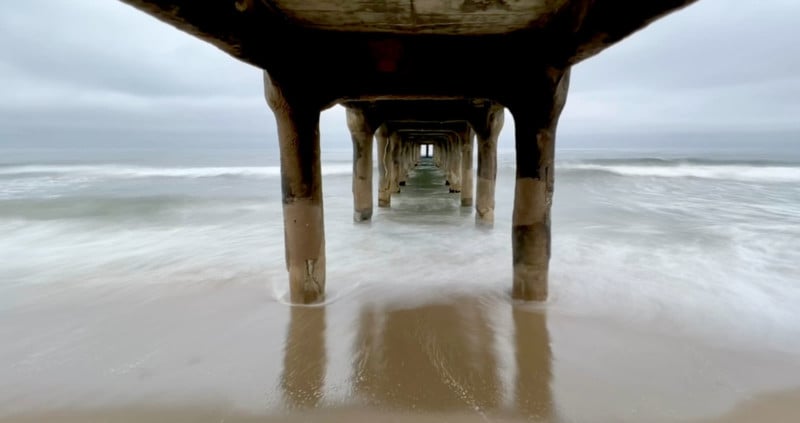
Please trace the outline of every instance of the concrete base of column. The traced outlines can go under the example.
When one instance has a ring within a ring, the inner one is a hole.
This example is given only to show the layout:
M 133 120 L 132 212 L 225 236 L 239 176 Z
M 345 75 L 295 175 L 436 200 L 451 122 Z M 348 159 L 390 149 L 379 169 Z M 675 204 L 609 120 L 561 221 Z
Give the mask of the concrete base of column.
M 512 234 L 514 255 L 512 298 L 530 301 L 545 301 L 548 296 L 549 246 L 550 242 L 550 227 L 544 224 L 528 226 L 517 226 L 513 228 Z
M 495 180 L 483 178 L 478 178 L 477 183 L 476 216 L 476 223 L 481 225 L 492 226 L 494 222 L 494 215 L 495 201 L 494 197 L 495 185 Z
M 353 216 L 354 223 L 355 222 L 359 222 L 370 221 L 373 214 L 373 209 L 368 209 L 370 210 L 355 210 Z
M 531 178 L 519 178 L 516 183 L 512 236 L 513 263 L 514 273 L 512 296 L 517 299 L 543 301 L 547 299 L 548 293 L 548 274 L 550 254 L 550 232 L 549 205 L 547 199 L 547 187 L 544 181 Z
M 318 302 L 324 298 L 325 286 L 325 251 L 324 230 L 322 205 L 314 203 L 307 199 L 297 199 L 289 204 L 285 204 L 283 208 L 284 214 L 285 236 L 289 277 L 291 302 L 306 304 Z

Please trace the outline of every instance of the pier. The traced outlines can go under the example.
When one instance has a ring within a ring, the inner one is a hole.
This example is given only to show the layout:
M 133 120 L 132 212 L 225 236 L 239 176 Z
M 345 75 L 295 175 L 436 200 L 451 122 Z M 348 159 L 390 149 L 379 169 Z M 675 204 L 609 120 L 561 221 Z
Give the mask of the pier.
M 309 304 L 323 299 L 325 291 L 325 233 L 320 155 L 319 112 L 337 104 L 345 105 L 353 146 L 353 198 L 355 222 L 370 221 L 373 211 L 373 145 L 377 145 L 379 175 L 377 206 L 391 207 L 391 196 L 403 185 L 405 174 L 420 158 L 420 144 L 433 145 L 433 161 L 446 173 L 450 191 L 459 193 L 462 207 L 475 207 L 477 225 L 493 225 L 498 138 L 507 108 L 515 120 L 516 176 L 511 239 L 513 250 L 512 296 L 516 299 L 541 301 L 547 299 L 550 250 L 550 214 L 554 185 L 554 154 L 557 123 L 567 98 L 571 68 L 663 16 L 695 0 L 465 0 L 357 1 L 331 0 L 122 0 L 188 33 L 205 40 L 238 59 L 264 70 L 264 95 L 276 119 L 280 149 L 286 260 L 292 302 Z M 473 148 L 477 149 L 477 179 L 473 178 Z

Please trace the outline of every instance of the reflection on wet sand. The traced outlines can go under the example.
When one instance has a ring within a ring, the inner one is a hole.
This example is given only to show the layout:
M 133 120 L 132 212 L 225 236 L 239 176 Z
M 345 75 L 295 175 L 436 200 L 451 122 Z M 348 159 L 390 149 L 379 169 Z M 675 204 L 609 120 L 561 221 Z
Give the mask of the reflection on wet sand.
M 363 310 L 355 348 L 356 357 L 353 370 L 353 382 L 356 394 L 364 401 L 373 405 L 436 411 L 457 409 L 467 407 L 478 410 L 497 407 L 500 396 L 496 362 L 493 351 L 493 335 L 484 314 L 474 302 L 457 307 L 453 304 L 438 304 L 398 310 Z
M 351 397 L 342 405 L 392 412 L 468 413 L 479 416 L 513 416 L 541 421 L 552 421 L 554 410 L 550 384 L 552 379 L 549 339 L 544 312 L 516 308 L 499 301 L 487 304 L 479 298 L 457 298 L 451 301 L 412 306 L 370 304 L 362 306 L 355 323 L 355 337 L 352 341 Z M 293 307 L 291 316 L 281 385 L 292 407 L 318 405 L 323 388 L 325 363 L 324 308 Z M 506 369 L 499 355 L 514 357 L 515 368 Z M 506 329 L 502 323 L 510 321 L 515 327 Z M 342 339 L 333 339 L 328 342 L 347 342 Z M 513 386 L 505 386 L 504 381 L 512 381 Z M 506 392 L 510 392 L 515 398 L 509 399 Z
M 546 313 L 533 311 L 513 307 L 512 312 L 515 332 L 514 336 L 515 354 L 515 362 L 517 369 L 515 384 L 515 395 L 517 411 L 526 417 L 551 422 L 554 418 L 554 407 L 550 384 L 552 380 L 551 358 L 551 350 L 548 331 L 546 324 Z
M 323 394 L 322 390 L 326 371 L 327 355 L 325 349 L 325 307 L 312 307 L 296 306 L 291 308 L 290 320 L 284 350 L 283 371 L 281 377 L 281 385 L 286 403 L 290 408 L 312 408 L 318 406 Z

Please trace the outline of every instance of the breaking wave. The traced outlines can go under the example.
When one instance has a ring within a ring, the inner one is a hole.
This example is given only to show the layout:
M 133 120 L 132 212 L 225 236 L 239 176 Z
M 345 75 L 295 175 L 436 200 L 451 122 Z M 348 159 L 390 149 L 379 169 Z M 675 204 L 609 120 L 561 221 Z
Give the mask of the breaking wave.
M 12 178 L 50 176 L 64 176 L 110 178 L 139 178 L 162 177 L 192 178 L 235 177 L 275 177 L 280 176 L 280 166 L 246 167 L 153 167 L 118 165 L 12 165 L 10 166 L 0 166 L 0 178 Z M 352 173 L 352 166 L 347 164 L 322 165 L 322 173 L 326 175 L 345 175 Z
M 558 164 L 556 169 L 565 172 L 595 172 L 599 174 L 611 174 L 621 176 L 670 178 L 691 178 L 742 181 L 743 182 L 764 182 L 783 183 L 800 182 L 800 166 L 783 163 L 755 162 L 721 162 L 685 160 L 637 159 L 635 160 L 600 160 L 580 162 L 567 162 Z

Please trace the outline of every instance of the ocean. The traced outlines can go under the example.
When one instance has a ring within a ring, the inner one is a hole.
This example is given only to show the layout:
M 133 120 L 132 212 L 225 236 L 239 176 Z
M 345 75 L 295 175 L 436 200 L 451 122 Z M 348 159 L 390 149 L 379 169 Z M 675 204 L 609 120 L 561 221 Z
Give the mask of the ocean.
M 648 331 L 651 326 L 695 340 L 713 339 L 714 347 L 800 355 L 800 155 L 791 150 L 718 148 L 702 147 L 558 148 L 552 221 L 551 297 L 543 307 L 551 314 L 592 321 L 614 321 Z M 14 146 L 0 151 L 0 316 L 15 316 L 48 303 L 81 305 L 83 293 L 94 292 L 122 299 L 128 294 L 140 299 L 208 289 L 211 296 L 228 287 L 246 286 L 278 314 L 288 314 L 278 156 L 271 146 L 218 144 L 195 147 L 160 145 L 144 147 L 96 146 L 88 148 Z M 327 253 L 327 305 L 368 303 L 377 297 L 388 299 L 400 309 L 430 298 L 468 297 L 487 304 L 511 304 L 511 222 L 514 180 L 514 151 L 500 151 L 494 229 L 475 228 L 473 210 L 460 207 L 458 194 L 451 194 L 430 168 L 429 186 L 415 188 L 413 178 L 387 209 L 376 208 L 372 223 L 352 223 L 351 150 L 323 149 L 323 183 Z M 338 332 L 329 318 L 329 336 L 353 337 L 345 328 Z M 25 372 L 7 369 L 5 377 L 24 381 Z M 348 397 L 342 391 L 325 394 L 333 398 Z M 278 320 L 281 334 L 287 324 L 285 316 Z M 5 336 L 15 333 L 8 319 Z M 0 399 L 12 401 L 8 391 Z
M 741 335 L 777 334 L 777 345 L 791 338 L 800 340 L 800 197 L 800 160 L 783 155 L 738 157 L 735 151 L 680 151 L 625 149 L 559 149 L 553 208 L 552 305 L 573 309 L 577 313 L 602 313 L 606 307 L 625 308 L 630 314 L 673 313 L 690 321 L 700 317 Z M 276 152 L 252 146 L 248 148 L 187 151 L 163 149 L 23 149 L 4 154 L 0 162 L 0 290 L 29 285 L 48 285 L 60 290 L 73 285 L 134 285 L 182 282 L 259 281 L 278 298 L 284 298 L 288 287 L 284 268 L 279 159 Z M 328 297 L 333 299 L 363 285 L 380 284 L 384 274 L 413 271 L 419 283 L 434 285 L 446 275 L 472 283 L 508 288 L 511 272 L 510 219 L 513 205 L 514 151 L 499 152 L 495 228 L 488 232 L 474 228 L 474 211 L 458 207 L 458 195 L 427 190 L 421 197 L 395 198 L 392 210 L 376 209 L 371 225 L 352 224 L 351 152 L 334 149 L 323 154 L 323 181 L 328 261 Z M 2 294 L 1 307 L 13 307 L 20 299 Z

